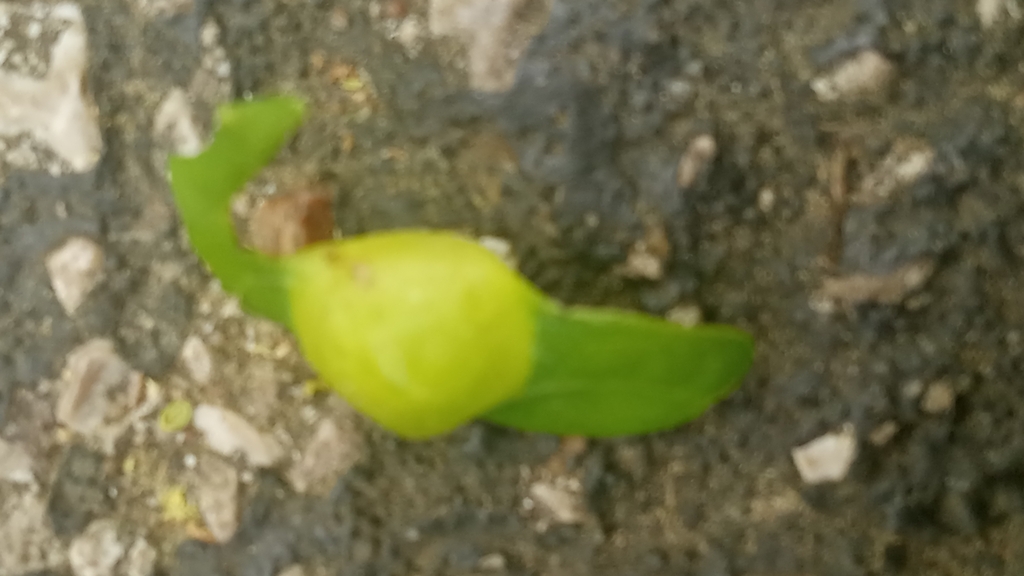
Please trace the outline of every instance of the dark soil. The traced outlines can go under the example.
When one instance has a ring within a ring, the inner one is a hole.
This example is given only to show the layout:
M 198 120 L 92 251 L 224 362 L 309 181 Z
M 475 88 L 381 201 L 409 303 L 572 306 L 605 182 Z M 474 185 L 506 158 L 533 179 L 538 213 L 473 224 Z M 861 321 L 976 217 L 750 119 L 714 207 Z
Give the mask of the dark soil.
M 170 208 L 143 244 L 117 240 L 153 203 L 171 208 L 170 194 L 151 162 L 151 98 L 134 90 L 140 78 L 156 93 L 188 80 L 198 63 L 199 21 L 211 15 L 221 24 L 236 96 L 294 89 L 311 98 L 313 117 L 280 161 L 330 184 L 337 194 L 337 220 L 345 234 L 410 225 L 455 228 L 509 239 L 527 276 L 564 301 L 611 304 L 662 313 L 680 302 L 698 303 L 706 319 L 750 328 L 759 342 L 756 365 L 740 391 L 689 426 L 649 437 L 591 443 L 576 464 L 590 512 L 582 524 L 538 530 L 522 506 L 530 470 L 546 463 L 559 441 L 474 424 L 443 440 L 411 444 L 371 429 L 367 460 L 342 478 L 328 499 L 295 495 L 275 473 L 260 474 L 245 500 L 241 529 L 228 545 L 184 542 L 160 569 L 173 576 L 270 576 L 298 562 L 312 575 L 477 575 L 480 557 L 500 552 L 513 575 L 857 576 L 890 574 L 980 576 L 1024 573 L 1024 306 L 1020 303 L 1024 252 L 1024 166 L 1019 161 L 1024 114 L 1024 22 L 982 31 L 971 2 L 949 0 L 825 1 L 582 0 L 560 3 L 520 64 L 515 88 L 502 96 L 472 94 L 439 45 L 410 58 L 369 20 L 363 0 L 198 2 L 193 13 L 151 26 L 147 42 L 121 2 L 85 2 L 95 50 L 91 81 L 105 119 L 108 152 L 96 174 L 65 181 L 14 173 L 0 188 L 0 326 L 0 408 L 15 389 L 55 376 L 66 351 L 89 334 L 115 334 L 126 359 L 155 377 L 170 368 L 182 344 L 204 272 L 182 242 Z M 30 287 L 47 281 L 41 268 L 26 266 L 71 228 L 102 239 L 112 261 L 100 304 L 75 322 L 64 319 L 53 297 Z M 897 142 L 912 138 L 928 143 L 937 156 L 929 173 L 881 204 L 841 206 L 830 201 L 829 165 L 837 154 L 851 154 L 848 185 L 856 188 Z M 884 274 L 923 257 L 937 264 L 926 285 L 898 304 L 860 303 L 825 315 L 812 308 L 812 296 L 829 274 Z M 808 82 L 857 49 L 875 48 L 896 64 L 898 80 L 882 101 L 822 104 Z M 790 449 L 848 422 L 854 424 L 861 446 L 850 476 L 838 484 L 806 486 L 792 464 Z M 103 502 L 88 455 L 71 452 L 50 509 L 55 524 L 74 532 Z M 366 69 L 377 95 L 371 117 L 358 122 L 324 73 L 310 69 L 311 52 Z M 615 270 L 652 220 L 664 227 L 673 249 L 662 280 L 625 280 Z M 689 141 L 712 134 L 719 154 L 691 185 L 680 189 L 676 169 Z M 953 410 L 930 415 L 910 392 L 915 384 L 947 383 L 957 392 Z M 180 282 L 152 282 L 153 261 L 179 265 Z M 71 217 L 58 223 L 38 207 L 65 198 Z M 129 318 L 144 310 L 160 329 L 136 334 Z M 896 423 L 896 436 L 878 446 L 868 437 L 882 424 Z M 331 13 L 342 6 L 351 17 L 344 33 L 331 28 Z M 768 190 L 775 200 L 769 209 L 758 202 Z

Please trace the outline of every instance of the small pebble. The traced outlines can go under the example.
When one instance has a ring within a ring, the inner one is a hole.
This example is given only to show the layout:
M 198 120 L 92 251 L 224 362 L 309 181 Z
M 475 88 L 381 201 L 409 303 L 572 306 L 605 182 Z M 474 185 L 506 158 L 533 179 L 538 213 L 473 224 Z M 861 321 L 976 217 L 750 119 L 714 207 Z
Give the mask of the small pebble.
M 60 29 L 59 36 L 47 47 L 51 59 L 44 79 L 3 70 L 0 91 L 0 136 L 5 138 L 26 134 L 32 138 L 24 140 L 28 146 L 26 157 L 20 157 L 11 151 L 2 155 L 7 163 L 30 169 L 38 168 L 38 159 L 31 149 L 33 141 L 50 149 L 74 172 L 83 173 L 93 169 L 102 156 L 103 146 L 97 107 L 85 88 L 85 75 L 90 65 L 88 29 L 81 8 L 74 2 L 54 3 L 52 10 L 34 16 L 45 20 L 42 25 Z M 20 14 L 24 17 L 32 6 L 44 5 L 40 3 L 3 2 L 3 15 Z M 56 175 L 64 171 L 61 165 L 53 165 L 48 168 Z M 10 57 L 13 64 L 25 57 L 19 51 Z
M 577 524 L 583 521 L 584 515 L 584 504 L 580 490 L 579 482 L 571 478 L 561 477 L 552 481 L 539 481 L 531 485 L 529 490 L 530 498 L 539 505 L 546 515 L 545 521 L 552 521 L 558 524 Z
M 72 237 L 47 255 L 45 263 L 56 298 L 69 315 L 74 315 L 89 294 L 103 278 L 104 253 L 101 247 L 91 239 L 83 237 Z
M 925 413 L 933 415 L 938 415 L 950 412 L 954 406 L 956 397 L 956 393 L 951 384 L 945 381 L 939 381 L 930 385 L 921 398 L 921 408 Z
M 894 421 L 890 420 L 881 424 L 872 430 L 869 436 L 869 441 L 876 446 L 883 446 L 889 443 L 899 431 L 899 425 Z
M 846 276 L 825 278 L 820 289 L 811 296 L 812 305 L 817 306 L 821 303 L 832 307 L 838 304 L 853 306 L 868 302 L 889 305 L 895 305 L 901 303 L 911 294 L 922 288 L 932 276 L 936 269 L 936 263 L 928 259 L 921 259 L 904 264 L 885 274 L 854 273 Z
M 910 185 L 924 176 L 932 169 L 936 155 L 935 150 L 926 143 L 907 139 L 897 142 L 883 160 L 870 172 L 866 175 L 858 189 L 852 194 L 851 203 L 863 205 L 878 205 L 892 200 L 897 191 Z
M 329 23 L 332 29 L 336 31 L 341 31 L 347 29 L 350 23 L 350 18 L 347 12 L 343 9 L 339 8 L 335 8 L 331 13 L 329 19 Z
M 492 572 L 500 572 L 505 571 L 507 562 L 506 561 L 505 556 L 499 553 L 491 553 L 480 558 L 478 562 L 478 568 L 483 571 Z
M 791 454 L 795 465 L 803 481 L 809 484 L 816 484 L 838 482 L 846 477 L 856 457 L 857 451 L 857 440 L 853 426 L 847 423 L 839 432 L 828 433 L 792 450 Z
M 26 450 L 21 445 L 7 442 L 0 437 L 0 480 L 17 484 L 31 485 L 35 483 L 35 475 L 33 471 L 33 460 Z
M 700 324 L 702 320 L 702 312 L 699 306 L 695 304 L 679 305 L 670 309 L 666 315 L 666 319 L 674 323 L 687 327 L 694 327 Z
M 759 190 L 757 199 L 758 207 L 762 212 L 766 213 L 771 212 L 775 205 L 776 201 L 776 195 L 773 189 L 769 188 L 763 188 Z
M 55 413 L 58 421 L 78 433 L 88 435 L 98 433 L 103 425 L 127 413 L 129 407 L 135 404 L 133 396 L 140 394 L 143 385 L 141 376 L 133 371 L 117 353 L 112 340 L 96 338 L 88 341 L 74 349 L 68 354 L 62 376 L 62 386 L 58 399 Z
M 68 559 L 74 576 L 112 576 L 117 564 L 125 554 L 125 546 L 120 542 L 117 532 L 117 523 L 111 519 L 101 519 L 91 523 L 80 536 L 76 537 L 71 543 L 68 553 Z
M 261 467 L 272 467 L 286 455 L 283 448 L 271 435 L 262 433 L 246 421 L 242 416 L 228 409 L 202 403 L 194 409 L 192 422 L 195 428 L 200 431 L 208 447 L 215 452 L 228 457 L 241 453 L 252 466 Z
M 909 400 L 915 400 L 921 397 L 924 391 L 924 384 L 921 380 L 915 379 L 904 384 L 901 389 L 903 397 Z
M 481 236 L 478 241 L 481 245 L 502 259 L 509 267 L 514 269 L 518 266 L 511 243 L 506 239 L 493 236 Z
M 197 125 L 189 98 L 185 91 L 180 88 L 174 88 L 165 97 L 157 109 L 154 117 L 153 126 L 154 140 L 164 145 L 171 152 L 182 157 L 192 157 L 200 153 L 203 148 L 203 136 Z
M 208 348 L 201 338 L 195 335 L 190 335 L 185 341 L 182 347 L 181 355 L 182 361 L 186 370 L 194 382 L 201 384 L 205 384 L 210 382 L 213 372 L 213 363 L 211 355 Z
M 344 431 L 328 419 L 323 419 L 304 450 L 301 458 L 290 471 L 288 477 L 293 488 L 300 494 L 311 493 L 326 495 L 333 489 L 339 477 L 343 475 L 363 457 L 363 441 L 357 430 L 352 426 L 346 426 Z
M 537 3 L 534 8 L 520 0 L 428 0 L 427 5 L 428 18 L 427 27 L 430 34 L 436 37 L 450 36 L 463 43 L 468 61 L 467 70 L 470 89 L 492 93 L 504 92 L 513 86 L 519 60 L 534 37 L 545 23 L 546 17 L 538 18 L 538 9 L 550 13 L 545 3 Z
M 622 268 L 622 274 L 629 278 L 642 279 L 655 281 L 661 279 L 664 275 L 666 262 L 671 254 L 671 244 L 663 225 L 657 222 L 650 222 L 646 227 L 644 237 L 634 243 Z
M 976 0 L 976 12 L 983 29 L 989 29 L 994 27 L 1001 23 L 1019 21 L 1024 15 L 1024 9 L 1018 0 Z
M 425 26 L 418 17 L 406 17 L 397 27 L 393 35 L 394 40 L 399 43 L 410 57 L 416 57 L 420 52 L 424 44 Z
M 122 563 L 119 571 L 122 576 L 152 576 L 154 572 L 157 558 L 157 552 L 149 543 L 146 539 L 140 537 L 135 540 Z
M 702 134 L 693 139 L 680 159 L 677 169 L 677 185 L 682 189 L 687 189 L 695 184 L 699 176 L 714 159 L 717 154 L 717 143 L 713 136 L 706 134 Z
M 44 568 L 56 568 L 66 566 L 66 543 L 62 543 L 54 533 L 53 526 L 48 517 L 45 495 L 27 490 L 4 490 L 4 497 L 0 498 L 0 575 L 19 575 L 34 574 Z M 58 570 L 58 574 L 66 574 L 65 570 Z
M 828 103 L 842 101 L 864 100 L 878 98 L 886 94 L 896 75 L 895 66 L 883 55 L 875 50 L 864 50 L 845 60 L 829 73 L 815 78 L 811 83 L 811 87 L 820 101 Z
M 199 477 L 196 488 L 198 507 L 209 531 L 217 541 L 223 543 L 229 541 L 234 535 L 238 527 L 238 503 L 239 481 L 238 473 L 234 467 L 218 458 L 208 457 L 202 460 L 199 469 Z

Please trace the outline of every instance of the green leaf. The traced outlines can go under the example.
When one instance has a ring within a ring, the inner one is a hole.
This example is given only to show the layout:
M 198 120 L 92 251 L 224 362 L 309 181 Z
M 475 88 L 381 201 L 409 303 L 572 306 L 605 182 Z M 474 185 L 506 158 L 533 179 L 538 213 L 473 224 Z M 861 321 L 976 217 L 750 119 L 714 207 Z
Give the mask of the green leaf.
M 710 325 L 688 328 L 659 319 L 628 311 L 607 309 L 547 307 L 538 320 L 537 358 L 533 374 L 523 393 L 486 415 L 486 420 L 521 430 L 556 434 L 607 437 L 650 433 L 675 427 L 695 418 L 737 388 L 752 364 L 753 340 L 749 334 L 728 326 Z
M 170 183 L 185 227 L 193 247 L 226 291 L 239 297 L 246 310 L 260 314 L 287 325 L 289 317 L 285 280 L 279 260 L 243 248 L 238 241 L 231 215 L 230 205 L 231 197 L 272 160 L 302 123 L 306 107 L 301 100 L 286 95 L 225 104 L 218 109 L 219 126 L 209 147 L 195 157 L 172 156 L 169 160 Z

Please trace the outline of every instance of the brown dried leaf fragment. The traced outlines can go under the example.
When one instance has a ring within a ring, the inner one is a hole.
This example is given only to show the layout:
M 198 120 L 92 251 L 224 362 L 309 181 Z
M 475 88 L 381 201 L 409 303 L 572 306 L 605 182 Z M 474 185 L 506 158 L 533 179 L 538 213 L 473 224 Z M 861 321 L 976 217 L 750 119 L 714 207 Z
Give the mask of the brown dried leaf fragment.
M 309 187 L 270 197 L 259 206 L 249 222 L 248 230 L 250 242 L 255 250 L 270 255 L 279 256 L 292 254 L 303 247 L 317 242 L 329 240 L 333 237 L 334 226 L 333 209 L 331 195 L 325 186 L 315 185 Z

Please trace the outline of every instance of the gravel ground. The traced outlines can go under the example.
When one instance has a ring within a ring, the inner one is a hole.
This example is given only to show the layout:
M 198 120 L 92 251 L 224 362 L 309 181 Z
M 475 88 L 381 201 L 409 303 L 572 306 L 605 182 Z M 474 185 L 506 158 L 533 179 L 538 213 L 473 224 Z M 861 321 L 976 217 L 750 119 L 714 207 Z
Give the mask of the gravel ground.
M 1017 160 L 1024 123 L 1024 7 L 1016 0 L 707 1 L 699 0 L 84 0 L 74 4 L 0 1 L 0 575 L 148 576 L 457 575 L 996 575 L 1024 573 L 1024 314 L 1018 281 L 1024 252 L 1024 169 Z M 752 330 L 759 343 L 756 366 L 740 391 L 691 425 L 648 437 L 585 443 L 473 424 L 434 442 L 402 443 L 316 388 L 292 341 L 279 327 L 244 316 L 198 263 L 180 229 L 164 175 L 167 153 L 195 150 L 208 138 L 214 106 L 233 97 L 281 91 L 302 93 L 313 115 L 296 140 L 238 202 L 243 217 L 266 196 L 316 183 L 331 193 L 341 234 L 417 224 L 460 229 L 509 249 L 521 271 L 566 302 L 614 304 L 682 318 L 727 322 Z

